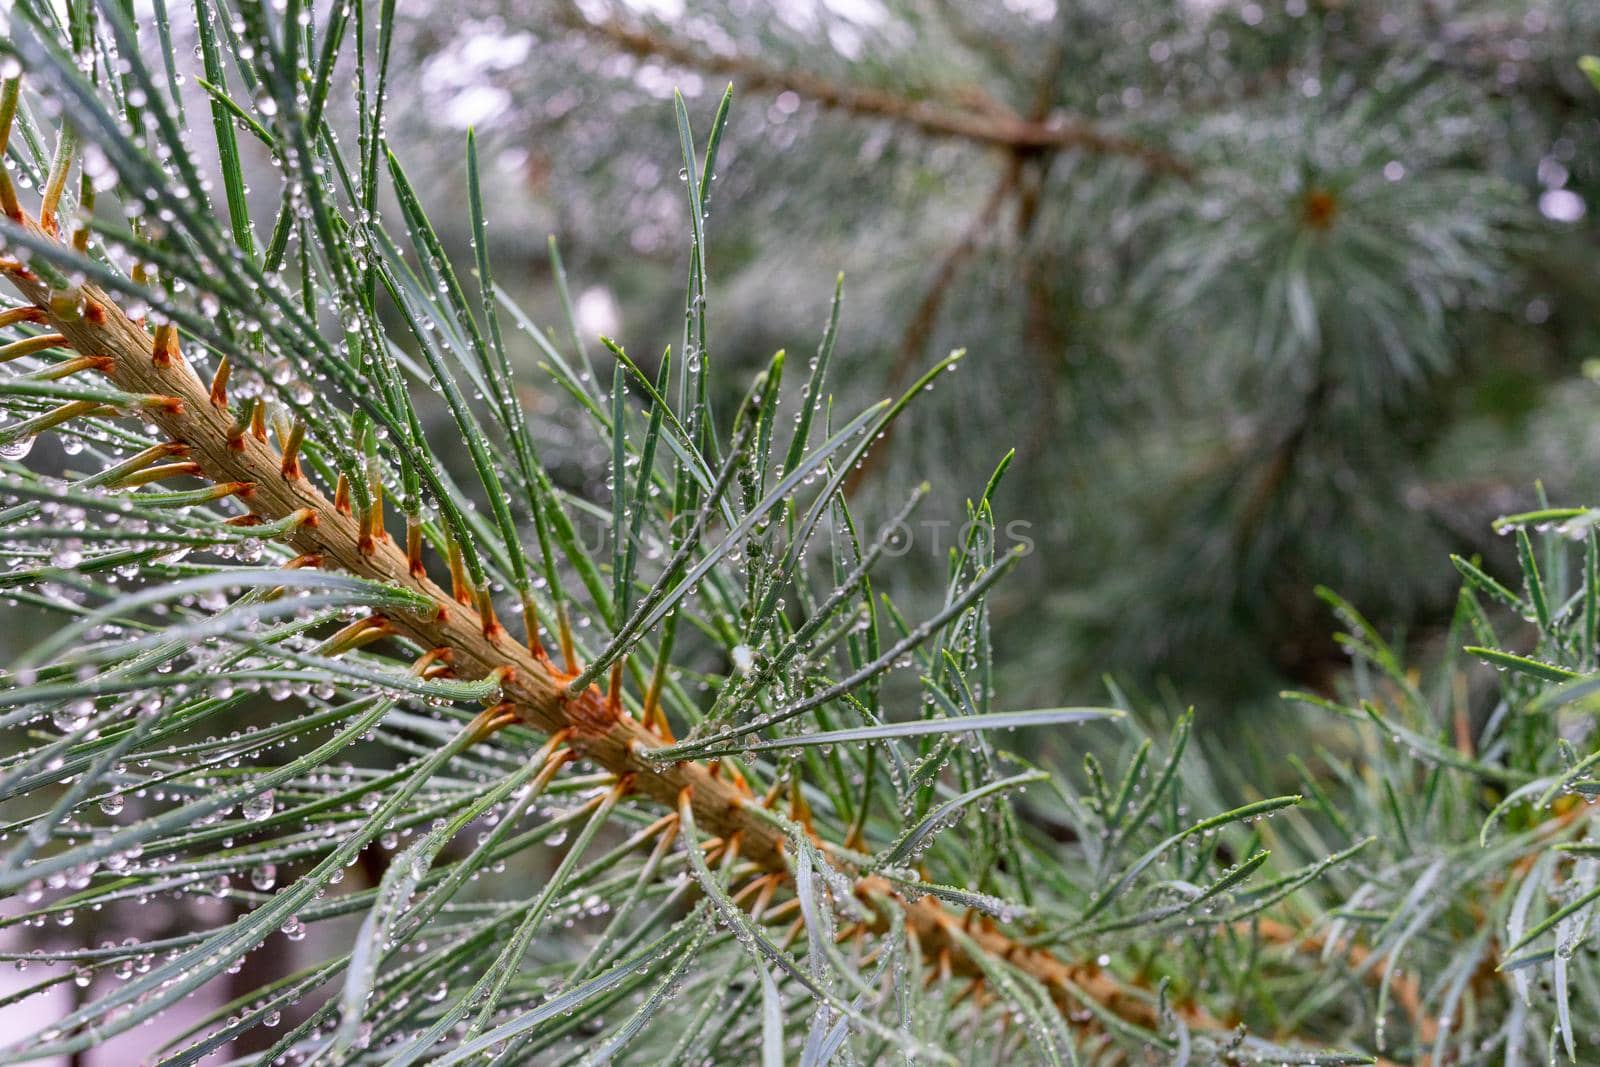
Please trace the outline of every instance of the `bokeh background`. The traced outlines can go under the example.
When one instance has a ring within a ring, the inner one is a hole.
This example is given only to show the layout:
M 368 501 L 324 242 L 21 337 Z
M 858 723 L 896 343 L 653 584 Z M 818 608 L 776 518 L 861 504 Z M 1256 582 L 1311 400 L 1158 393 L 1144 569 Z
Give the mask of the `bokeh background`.
M 1593 500 L 1600 442 L 1585 364 L 1600 355 L 1600 273 L 1593 270 L 1600 185 L 1600 98 L 1576 64 L 1600 46 L 1600 7 L 1592 3 L 1147 0 L 893 0 L 469 2 L 406 17 L 396 43 L 412 73 L 389 134 L 432 170 L 426 183 L 435 219 L 457 219 L 456 246 L 466 249 L 462 140 L 471 126 L 494 161 L 490 213 L 498 273 L 548 325 L 563 321 L 545 238 L 561 242 L 580 331 L 613 335 L 644 363 L 680 336 L 687 235 L 671 94 L 678 89 L 703 132 L 728 82 L 736 93 L 708 219 L 713 359 L 731 399 L 778 348 L 809 357 L 823 329 L 836 271 L 846 275 L 838 357 L 845 407 L 897 392 L 953 347 L 969 349 L 958 380 L 933 391 L 857 477 L 856 506 L 882 519 L 924 478 L 935 491 L 894 581 L 940 583 L 940 520 L 955 524 L 1007 449 L 1017 450 L 997 509 L 1036 544 L 1025 571 L 995 602 L 1012 703 L 1100 698 L 1104 675 L 1155 698 L 1198 704 L 1210 721 L 1259 708 L 1285 684 L 1321 686 L 1343 663 L 1314 586 L 1334 587 L 1389 631 L 1426 639 L 1450 610 L 1456 579 L 1447 554 L 1502 556 L 1490 520 L 1538 500 Z M 571 454 L 571 478 L 603 478 L 604 456 Z M 557 424 L 564 397 L 549 395 L 541 409 Z

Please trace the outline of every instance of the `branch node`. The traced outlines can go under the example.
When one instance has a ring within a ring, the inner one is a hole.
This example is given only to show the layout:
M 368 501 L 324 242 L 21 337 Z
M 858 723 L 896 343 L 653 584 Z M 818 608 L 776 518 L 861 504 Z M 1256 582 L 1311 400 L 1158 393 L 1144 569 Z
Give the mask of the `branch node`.
M 298 456 L 306 433 L 306 424 L 302 419 L 296 419 L 282 441 L 282 455 L 280 465 L 280 475 L 284 480 L 293 481 L 303 478 Z
M 220 360 L 211 382 L 209 392 L 210 401 L 213 406 L 224 410 L 228 407 L 227 394 L 227 385 L 231 372 L 231 362 L 225 354 Z
M 406 532 L 408 571 L 413 578 L 420 579 L 426 576 L 426 569 L 422 558 L 423 532 L 420 516 L 408 513 L 406 517 Z
M 163 323 L 156 328 L 152 347 L 152 361 L 158 367 L 172 367 L 181 357 L 178 341 L 177 327 L 171 323 Z
M 613 720 L 620 717 L 622 712 L 622 688 L 626 657 L 621 655 L 612 665 L 609 673 L 606 703 L 608 714 Z
M 486 639 L 493 641 L 503 638 L 507 632 L 499 621 L 494 606 L 492 592 L 485 586 L 477 591 L 476 598 L 477 609 L 480 617 L 481 632 Z

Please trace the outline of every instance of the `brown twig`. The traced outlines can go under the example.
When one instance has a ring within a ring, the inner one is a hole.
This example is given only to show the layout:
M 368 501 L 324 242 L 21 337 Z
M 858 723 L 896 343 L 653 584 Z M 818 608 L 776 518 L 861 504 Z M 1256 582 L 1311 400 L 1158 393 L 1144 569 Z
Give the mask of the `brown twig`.
M 931 136 L 954 138 L 1009 151 L 1083 151 L 1132 159 L 1151 170 L 1190 180 L 1196 174 L 1190 163 L 1161 148 L 1106 130 L 1086 120 L 1064 117 L 1031 119 L 989 101 L 981 106 L 906 97 L 885 89 L 842 84 L 809 72 L 769 67 L 747 57 L 716 52 L 613 19 L 592 21 L 575 12 L 564 14 L 566 25 L 631 56 L 652 58 L 719 77 L 727 77 L 749 89 L 774 93 L 790 91 L 823 108 L 903 123 Z
M 902 336 L 898 352 L 887 376 L 887 388 L 892 394 L 905 384 L 922 358 L 947 295 L 961 268 L 973 257 L 986 233 L 992 232 L 1004 206 L 1013 199 L 1018 203 L 1014 227 L 1018 242 L 1025 242 L 1037 217 L 1038 205 L 1053 154 L 1015 145 L 1007 157 L 1004 170 L 985 201 L 956 244 L 945 253 Z M 1042 74 L 1036 81 L 1028 122 L 1041 122 L 1048 113 L 1066 63 L 1065 34 L 1058 35 Z M 1029 297 L 1028 334 L 1042 356 L 1043 297 L 1037 273 L 1025 259 L 1023 275 Z M 853 495 L 887 454 L 891 427 L 844 482 L 846 495 Z
M 959 240 L 941 258 L 926 291 L 912 314 L 886 378 L 886 388 L 892 393 L 905 384 L 920 361 L 938 320 L 938 316 L 946 297 L 960 270 L 975 254 L 984 235 L 992 230 L 1001 210 L 1016 189 L 1022 170 L 1021 158 L 1013 154 L 1008 160 L 1004 171 Z M 844 484 L 844 493 L 852 496 L 888 453 L 889 433 L 887 429 L 883 436 L 850 473 Z
M 592 20 L 573 8 L 562 7 L 560 17 L 568 27 L 628 55 L 659 60 L 714 76 L 728 77 L 748 89 L 773 93 L 792 92 L 822 108 L 905 124 L 931 136 L 959 139 L 1007 153 L 1004 173 L 962 237 L 944 254 L 908 323 L 885 383 L 891 392 L 904 384 L 922 357 L 950 287 L 1008 200 L 1019 199 L 1018 234 L 1024 237 L 1033 223 L 1044 176 L 1054 155 L 1063 151 L 1080 151 L 1134 160 L 1153 172 L 1191 181 L 1196 175 L 1194 165 L 1164 149 L 1108 130 L 1086 120 L 1050 114 L 1055 88 L 1067 62 L 1064 37 L 1058 37 L 1035 87 L 1028 113 L 1023 115 L 988 97 L 972 94 L 960 101 L 908 97 L 886 89 L 843 84 L 809 72 L 768 66 L 747 56 L 718 52 L 670 37 L 646 27 L 611 18 Z M 887 441 L 882 441 L 848 477 L 844 492 L 852 496 L 887 455 Z M 1029 279 L 1033 305 L 1043 298 L 1034 279 Z M 1034 182 L 1022 182 L 1029 168 L 1036 172 Z

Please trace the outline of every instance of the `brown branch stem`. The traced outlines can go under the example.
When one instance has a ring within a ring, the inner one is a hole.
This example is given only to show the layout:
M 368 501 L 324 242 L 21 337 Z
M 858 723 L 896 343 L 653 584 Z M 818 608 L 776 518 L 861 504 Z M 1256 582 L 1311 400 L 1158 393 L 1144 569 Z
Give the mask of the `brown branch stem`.
M 773 93 L 791 91 L 820 107 L 864 117 L 892 120 L 933 136 L 964 140 L 982 146 L 1010 151 L 1047 152 L 1076 150 L 1131 159 L 1151 170 L 1189 180 L 1196 174 L 1190 163 L 1157 146 L 1107 130 L 1086 120 L 1059 116 L 1036 119 L 1025 117 L 995 102 L 986 100 L 981 107 L 907 97 L 885 89 L 843 84 L 806 71 L 770 67 L 747 57 L 715 52 L 613 19 L 592 21 L 573 11 L 562 18 L 568 26 L 621 52 L 640 58 L 652 58 L 711 75 L 729 78 L 748 89 Z
M 1017 189 L 1023 166 L 1023 157 L 1013 154 L 981 207 L 955 244 L 942 256 L 924 293 L 907 324 L 895 359 L 888 369 L 886 390 L 893 394 L 911 378 L 933 333 L 946 297 L 961 270 L 977 251 L 984 236 L 992 231 L 1002 209 Z M 844 484 L 845 495 L 854 495 L 888 454 L 892 425 L 848 476 Z

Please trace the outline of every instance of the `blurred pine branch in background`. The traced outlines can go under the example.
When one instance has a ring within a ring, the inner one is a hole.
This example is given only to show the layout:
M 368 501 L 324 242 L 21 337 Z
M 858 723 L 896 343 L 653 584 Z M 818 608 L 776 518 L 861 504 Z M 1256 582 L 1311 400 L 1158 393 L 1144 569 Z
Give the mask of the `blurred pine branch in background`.
M 1597 475 L 1592 437 L 1566 444 L 1582 400 L 1568 385 L 1597 342 L 1592 247 L 1598 131 L 1579 56 L 1600 47 L 1600 15 L 1585 4 L 955 4 L 931 0 L 760 6 L 565 1 L 533 4 L 474 3 L 441 20 L 403 12 L 396 47 L 412 50 L 424 74 L 398 119 L 410 137 L 475 122 L 500 154 L 497 188 L 533 235 L 554 228 L 575 262 L 628 310 L 617 328 L 645 336 L 669 327 L 674 312 L 653 296 L 671 275 L 677 192 L 659 107 L 673 87 L 709 99 L 729 80 L 746 92 L 712 196 L 723 358 L 751 368 L 816 324 L 826 296 L 814 280 L 845 268 L 854 297 L 879 311 L 846 323 L 839 372 L 863 401 L 894 392 L 951 347 L 967 346 L 978 381 L 876 451 L 851 486 L 887 514 L 896 483 L 984 478 L 990 450 L 965 446 L 1004 425 L 1020 457 L 1000 503 L 1039 545 L 1024 567 L 1054 598 L 997 605 L 1010 647 L 1033 649 L 1011 683 L 1092 694 L 1104 670 L 1145 687 L 1180 677 L 1191 700 L 1246 701 L 1271 694 L 1281 679 L 1319 683 L 1339 662 L 1308 586 L 1335 584 L 1392 625 L 1443 627 L 1450 607 L 1445 551 L 1496 551 L 1486 520 L 1531 504 L 1535 477 L 1556 493 L 1587 490 Z M 549 307 L 542 246 L 528 243 L 522 283 L 531 300 Z M 447 161 L 436 173 L 442 195 L 460 176 Z

